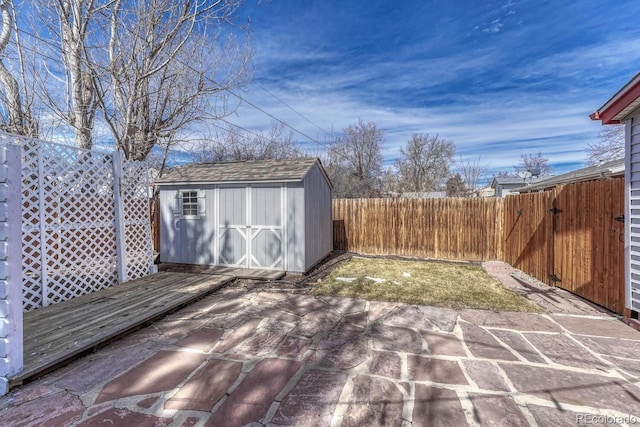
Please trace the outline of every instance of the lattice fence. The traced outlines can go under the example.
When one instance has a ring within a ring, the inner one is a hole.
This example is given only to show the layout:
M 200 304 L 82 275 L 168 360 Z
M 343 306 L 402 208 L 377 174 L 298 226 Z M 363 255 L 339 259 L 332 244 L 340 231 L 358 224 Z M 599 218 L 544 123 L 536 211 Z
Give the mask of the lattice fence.
M 39 140 L 2 135 L 3 138 L 15 138 L 22 148 L 23 274 L 23 306 L 26 311 L 59 302 L 149 274 L 152 267 L 151 237 L 148 210 L 148 189 L 147 166 L 144 162 L 113 161 L 119 153 L 107 154 Z M 119 197 L 115 197 L 114 176 L 120 176 Z M 117 221 L 118 212 L 123 212 L 123 220 Z M 118 253 L 124 253 L 124 259 L 119 259 Z M 118 274 L 118 267 L 125 274 Z M 123 230 L 117 230 L 118 223 Z

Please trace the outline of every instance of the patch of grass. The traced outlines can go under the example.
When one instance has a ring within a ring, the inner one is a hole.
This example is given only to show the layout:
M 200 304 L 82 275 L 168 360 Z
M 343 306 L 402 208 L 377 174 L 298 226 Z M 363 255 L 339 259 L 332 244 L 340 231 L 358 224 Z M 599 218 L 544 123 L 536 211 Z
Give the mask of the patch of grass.
M 457 309 L 467 308 L 486 309 L 498 311 L 512 311 L 541 312 L 540 308 L 535 304 L 505 288 L 501 283 L 490 277 L 479 265 L 430 261 L 413 261 L 355 257 L 336 268 L 325 280 L 313 287 L 312 294 L 362 298 L 364 299 L 446 307 Z

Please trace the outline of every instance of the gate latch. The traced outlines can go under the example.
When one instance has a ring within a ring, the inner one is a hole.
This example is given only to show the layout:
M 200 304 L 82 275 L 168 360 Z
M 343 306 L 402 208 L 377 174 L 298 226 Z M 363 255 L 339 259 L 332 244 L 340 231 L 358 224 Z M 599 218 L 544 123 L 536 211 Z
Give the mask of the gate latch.
M 562 210 L 557 208 L 557 207 L 554 206 L 554 207 L 549 210 L 554 214 L 554 215 L 559 213 L 563 211 Z
M 624 223 L 625 221 L 625 216 L 623 215 L 622 215 L 615 217 L 615 219 L 616 221 Z

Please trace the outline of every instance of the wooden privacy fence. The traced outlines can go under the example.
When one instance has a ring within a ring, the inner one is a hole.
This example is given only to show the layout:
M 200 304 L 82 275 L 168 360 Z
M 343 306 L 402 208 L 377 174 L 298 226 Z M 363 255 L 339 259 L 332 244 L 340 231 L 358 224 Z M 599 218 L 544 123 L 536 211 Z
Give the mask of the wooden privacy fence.
M 473 261 L 492 260 L 503 260 L 539 280 L 568 290 L 615 312 L 629 316 L 630 312 L 625 309 L 624 266 L 624 225 L 620 218 L 624 213 L 624 177 L 612 179 L 569 184 L 542 192 L 512 195 L 505 198 L 443 199 L 338 199 L 333 201 L 334 237 L 334 249 L 351 251 L 366 254 L 384 254 Z
M 624 213 L 624 177 L 614 179 L 568 184 L 545 192 L 510 196 L 505 199 L 504 228 L 505 232 L 504 247 L 505 261 L 547 284 L 554 285 L 570 291 L 617 313 L 629 315 L 629 311 L 625 309 L 624 264 L 624 224 L 621 220 Z
M 503 200 L 496 198 L 476 198 L 472 199 L 447 198 L 443 199 L 338 199 L 333 201 L 334 239 L 334 249 L 370 254 L 390 254 L 406 256 L 429 257 L 456 260 L 472 260 L 476 261 L 502 259 L 502 234 Z

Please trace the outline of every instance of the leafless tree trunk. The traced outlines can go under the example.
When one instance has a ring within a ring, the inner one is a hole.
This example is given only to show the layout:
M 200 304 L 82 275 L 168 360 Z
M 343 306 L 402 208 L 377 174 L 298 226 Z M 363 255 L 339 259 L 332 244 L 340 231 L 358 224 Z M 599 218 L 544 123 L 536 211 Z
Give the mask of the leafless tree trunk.
M 98 4 L 93 0 L 54 0 L 51 4 L 58 20 L 59 28 L 59 34 L 62 50 L 62 55 L 68 79 L 68 102 L 66 110 L 62 109 L 60 111 L 66 120 L 74 129 L 76 144 L 79 148 L 91 149 L 93 144 L 92 135 L 96 111 L 98 106 L 97 99 L 93 84 L 93 78 L 90 66 L 87 60 L 87 51 L 91 48 L 88 44 L 89 28 L 95 15 L 104 10 L 111 3 Z
M 544 157 L 540 152 L 537 155 L 531 154 L 522 155 L 520 163 L 514 166 L 516 173 L 523 171 L 527 171 L 531 172 L 534 176 L 538 176 L 542 177 L 547 176 L 553 174 L 554 170 L 548 163 L 549 159 Z
M 38 20 L 36 28 L 41 67 L 47 71 L 39 78 L 41 103 L 46 106 L 57 120 L 73 129 L 76 145 L 81 148 L 92 149 L 94 125 L 98 102 L 94 88 L 92 72 L 88 59 L 88 53 L 97 41 L 92 35 L 94 21 L 110 6 L 111 0 L 50 0 L 32 7 L 37 10 Z M 61 63 L 54 62 L 57 57 L 61 57 Z
M 3 127 L 6 131 L 22 135 L 29 135 L 28 128 L 25 125 L 25 117 L 21 100 L 19 84 L 17 80 L 9 70 L 5 64 L 2 58 L 0 58 L 0 82 L 4 88 L 6 105 L 8 118 L 8 122 Z M 11 1 L 7 0 L 2 0 L 0 3 L 0 13 L 2 20 L 2 28 L 0 32 L 0 54 L 4 54 L 10 41 L 13 24 L 13 17 L 11 11 Z
M 439 138 L 439 135 L 419 134 L 414 135 L 400 151 L 402 157 L 396 161 L 400 184 L 403 191 L 416 192 L 434 191 L 441 187 L 450 175 L 450 168 L 456 148 L 453 142 Z
M 94 84 L 97 89 L 105 119 L 111 130 L 117 145 L 129 159 L 145 159 L 155 146 L 173 143 L 171 137 L 191 124 L 227 114 L 224 110 L 217 109 L 215 103 L 220 103 L 226 90 L 245 83 L 251 75 L 248 65 L 251 55 L 251 49 L 232 38 L 220 43 L 220 27 L 228 28 L 241 0 L 196 1 L 192 0 L 156 0 L 134 3 L 116 0 L 111 3 L 108 30 L 108 55 L 94 58 Z
M 599 134 L 599 141 L 589 144 L 587 148 L 587 163 L 590 165 L 596 165 L 600 163 L 619 159 L 624 157 L 625 153 L 625 125 L 609 125 L 603 127 Z
M 348 126 L 343 132 L 343 136 L 338 138 L 329 148 L 326 168 L 334 186 L 334 196 L 339 197 L 370 197 L 379 193 L 380 180 L 382 173 L 382 156 L 381 151 L 383 141 L 386 131 L 377 127 L 373 122 L 365 123 L 361 118 L 357 124 Z
M 480 156 L 475 160 L 463 160 L 462 156 L 455 165 L 459 172 L 465 187 L 471 196 L 478 188 L 478 184 L 481 179 L 487 175 L 489 165 L 485 164 L 481 164 L 481 158 Z
M 300 157 L 304 155 L 295 145 L 292 132 L 286 132 L 284 125 L 278 122 L 273 122 L 271 128 L 268 133 L 262 132 L 251 134 L 230 126 L 228 130 L 220 132 L 215 137 L 201 142 L 194 153 L 194 157 L 197 162 L 239 161 L 246 160 L 281 159 Z

